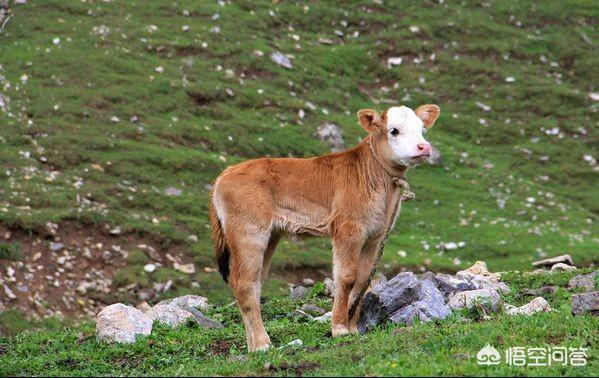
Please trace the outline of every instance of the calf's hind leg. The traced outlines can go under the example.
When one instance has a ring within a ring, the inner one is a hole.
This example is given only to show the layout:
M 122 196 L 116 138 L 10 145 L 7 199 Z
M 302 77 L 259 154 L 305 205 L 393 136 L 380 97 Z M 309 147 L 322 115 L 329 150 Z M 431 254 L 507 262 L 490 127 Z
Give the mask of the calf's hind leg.
M 261 280 L 264 258 L 270 235 L 263 232 L 235 236 L 228 243 L 231 253 L 230 267 L 231 266 L 230 282 L 240 308 L 244 324 L 249 352 L 268 349 L 271 343 L 262 321 L 260 307 Z

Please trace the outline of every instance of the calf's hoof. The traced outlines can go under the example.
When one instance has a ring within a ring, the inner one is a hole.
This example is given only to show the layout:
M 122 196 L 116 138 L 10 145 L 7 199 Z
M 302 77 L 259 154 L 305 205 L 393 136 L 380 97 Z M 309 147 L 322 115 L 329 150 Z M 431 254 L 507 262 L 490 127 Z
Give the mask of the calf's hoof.
M 332 337 L 335 338 L 345 336 L 350 334 L 350 332 L 346 326 L 340 325 L 336 325 L 338 326 L 333 326 L 332 331 Z
M 266 343 L 258 345 L 257 345 L 249 351 L 251 352 L 257 352 L 266 351 L 271 348 L 271 343 L 269 342 L 270 343 Z

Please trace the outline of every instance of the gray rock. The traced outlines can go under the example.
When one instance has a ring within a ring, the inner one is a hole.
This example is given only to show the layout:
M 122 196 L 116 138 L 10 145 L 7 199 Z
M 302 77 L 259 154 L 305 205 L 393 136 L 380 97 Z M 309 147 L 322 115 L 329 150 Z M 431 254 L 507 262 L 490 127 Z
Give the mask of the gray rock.
M 157 321 L 170 327 L 174 328 L 178 327 L 183 324 L 187 323 L 189 320 L 194 319 L 194 315 L 190 312 L 180 307 L 174 305 L 168 304 L 170 305 L 157 305 L 155 306 L 145 313 L 153 321 Z
M 553 294 L 557 291 L 557 287 L 555 286 L 548 285 L 538 289 L 528 289 L 523 291 L 524 296 L 525 295 L 538 296 L 546 294 Z
M 164 192 L 168 196 L 181 196 L 182 194 L 182 190 L 171 186 L 169 187 L 167 187 Z
M 309 304 L 305 304 L 299 309 L 306 313 L 310 315 L 315 317 L 320 316 L 326 313 L 326 310 L 320 307 L 313 305 Z
M 482 305 L 486 310 L 495 311 L 498 309 L 500 302 L 500 296 L 495 290 L 485 289 L 477 289 L 479 290 L 474 290 L 455 293 L 449 297 L 448 305 L 451 309 L 456 310 L 467 308 L 470 309 L 478 304 Z
M 572 258 L 569 254 L 565 254 L 563 255 L 557 256 L 552 258 L 540 260 L 533 262 L 532 265 L 536 267 L 551 267 L 556 264 L 559 263 L 564 263 L 568 265 L 574 265 Z
M 278 51 L 274 51 L 271 55 L 270 57 L 272 61 L 278 65 L 288 69 L 293 69 L 293 66 L 291 60 L 286 56 L 280 52 Z
M 410 272 L 405 272 L 399 274 L 389 281 L 382 282 L 378 285 L 370 292 L 365 295 L 362 304 L 358 329 L 362 333 L 383 322 L 393 313 L 402 307 L 419 299 L 421 294 L 421 284 L 415 275 Z
M 208 299 L 204 297 L 196 295 L 186 295 L 178 297 L 161 301 L 156 305 L 172 305 L 183 308 L 190 307 L 199 309 L 204 311 L 209 310 Z
M 295 300 L 297 300 L 302 299 L 308 296 L 311 290 L 303 286 L 296 286 L 291 290 L 290 297 Z
M 54 252 L 58 252 L 64 249 L 65 245 L 63 243 L 57 242 L 50 242 L 49 246 L 50 250 Z
M 599 291 L 593 291 L 595 292 L 590 292 L 578 294 L 574 294 L 572 297 L 572 313 L 575 315 L 583 315 L 589 313 L 595 316 L 599 316 Z
M 569 289 L 583 289 L 586 291 L 590 291 L 594 290 L 596 277 L 599 273 L 599 271 L 595 271 L 590 273 L 576 276 L 570 279 L 568 286 Z
M 330 322 L 332 318 L 332 312 L 327 312 L 321 316 L 313 318 L 313 320 L 319 322 L 323 323 Z
M 152 330 L 152 319 L 139 310 L 121 303 L 117 303 L 106 307 L 97 315 L 96 334 L 99 341 L 111 343 L 134 343 L 138 335 L 149 335 Z
M 548 312 L 552 311 L 550 304 L 542 297 L 537 297 L 527 304 L 520 307 L 517 307 L 509 305 L 505 305 L 505 312 L 509 315 L 531 315 L 540 312 Z
M 193 307 L 184 307 L 183 309 L 191 313 L 197 322 L 202 328 L 207 329 L 221 329 L 225 327 L 218 321 L 208 317 L 195 308 Z
M 461 271 L 456 274 L 456 278 L 468 281 L 476 290 L 485 289 L 506 293 L 510 291 L 509 287 L 504 283 L 500 281 L 492 276 L 486 276 L 473 274 L 465 271 Z
M 324 280 L 325 290 L 325 294 L 331 297 L 334 297 L 335 293 L 335 286 L 334 282 L 331 278 L 327 277 Z
M 555 264 L 551 267 L 550 272 L 569 271 L 576 270 L 578 269 L 574 266 L 563 263 L 558 263 L 556 264 Z
M 446 297 L 456 292 L 466 291 L 473 290 L 477 289 L 474 284 L 470 281 L 466 279 L 457 277 L 447 274 L 440 273 L 436 275 L 433 275 L 435 283 L 439 289 Z
M 428 322 L 437 319 L 444 319 L 451 314 L 451 309 L 446 305 L 444 296 L 431 280 L 423 280 L 421 284 L 420 299 L 399 309 L 390 316 L 390 320 L 395 323 L 403 323 L 412 324 L 417 318 L 422 322 Z
M 331 151 L 341 151 L 344 147 L 343 131 L 338 125 L 328 122 L 324 122 L 317 128 L 316 135 L 319 139 L 327 144 L 331 149 Z

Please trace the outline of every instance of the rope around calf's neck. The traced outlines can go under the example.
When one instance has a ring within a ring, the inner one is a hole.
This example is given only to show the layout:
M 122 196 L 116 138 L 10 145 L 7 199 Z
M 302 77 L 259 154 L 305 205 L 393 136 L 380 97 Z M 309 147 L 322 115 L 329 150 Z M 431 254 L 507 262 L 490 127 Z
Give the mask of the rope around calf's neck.
M 408 201 L 415 198 L 415 194 L 411 191 L 408 182 L 403 179 L 393 177 L 392 179 L 395 185 L 399 187 L 400 192 L 393 211 L 392 216 L 387 222 L 384 237 L 380 242 L 376 260 L 375 261 L 367 280 L 364 284 L 355 300 L 352 304 L 348 312 L 348 319 L 351 320 L 355 313 L 360 303 L 376 272 L 377 267 L 382 257 L 385 245 L 392 227 L 394 219 L 399 215 L 398 212 L 401 201 Z

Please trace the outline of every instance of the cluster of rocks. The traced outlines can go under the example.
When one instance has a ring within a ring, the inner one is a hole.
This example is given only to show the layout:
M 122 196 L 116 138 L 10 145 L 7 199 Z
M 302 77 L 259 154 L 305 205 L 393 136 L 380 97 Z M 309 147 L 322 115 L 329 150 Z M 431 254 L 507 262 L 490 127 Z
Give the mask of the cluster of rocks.
M 194 323 L 205 329 L 224 328 L 221 323 L 208 317 L 201 312 L 209 309 L 208 300 L 204 297 L 193 295 L 187 295 L 160 302 L 144 312 L 139 309 L 119 303 L 113 304 L 104 308 L 97 316 L 96 333 L 98 340 L 110 343 L 133 343 L 141 335 L 150 335 L 154 322 L 159 322 L 173 329 L 189 322 Z
M 590 273 L 576 276 L 570 279 L 568 286 L 569 290 L 576 290 L 583 289 L 585 292 L 572 295 L 572 313 L 575 315 L 582 315 L 588 313 L 599 317 L 599 291 L 595 291 L 595 283 L 598 272 L 595 271 Z M 542 274 L 566 271 L 572 271 L 577 270 L 572 258 L 569 254 L 566 254 L 533 262 L 532 265 L 539 268 L 529 274 Z
M 500 293 L 507 293 L 511 290 L 505 283 L 501 282 L 499 274 L 489 272 L 484 262 L 478 261 L 473 266 L 454 275 L 439 273 L 426 272 L 420 278 L 410 272 L 401 273 L 388 281 L 381 281 L 369 292 L 364 297 L 358 329 L 362 334 L 377 325 L 387 322 L 412 324 L 416 321 L 427 322 L 439 319 L 444 319 L 451 314 L 453 310 L 480 308 L 486 313 L 495 312 L 504 309 L 509 315 L 532 314 L 543 311 L 551 311 L 551 307 L 544 298 L 538 297 L 522 307 L 516 307 L 502 304 Z
M 532 265 L 538 268 L 530 274 L 535 274 L 551 272 L 567 271 L 578 270 L 574 264 L 572 258 L 569 254 L 566 254 L 558 256 L 533 262 Z

